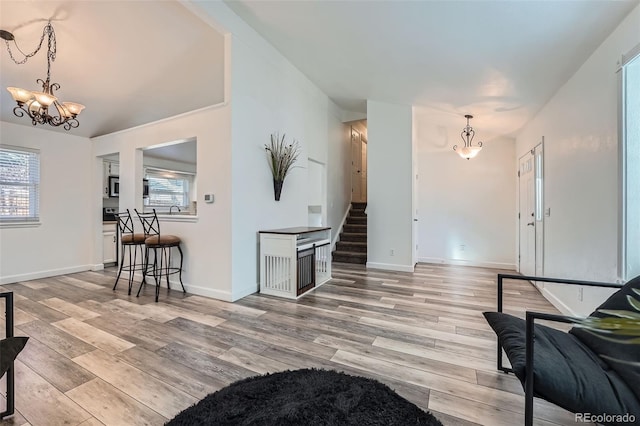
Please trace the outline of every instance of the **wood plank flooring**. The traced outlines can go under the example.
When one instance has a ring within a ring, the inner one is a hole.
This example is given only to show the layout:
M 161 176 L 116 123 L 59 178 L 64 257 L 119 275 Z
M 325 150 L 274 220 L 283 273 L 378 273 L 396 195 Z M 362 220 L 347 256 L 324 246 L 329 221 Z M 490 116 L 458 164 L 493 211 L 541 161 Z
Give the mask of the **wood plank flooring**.
M 480 312 L 495 309 L 497 269 L 419 264 L 414 273 L 372 271 L 358 265 L 334 264 L 333 280 L 297 301 L 254 294 L 233 304 L 162 289 L 159 303 L 154 303 L 154 287 L 148 286 L 140 297 L 127 296 L 123 279 L 115 292 L 111 290 L 116 271 L 87 272 L 0 286 L 0 291 L 14 291 L 16 334 L 32 337 L 16 363 L 16 416 L 0 422 L 4 425 L 160 425 L 208 394 L 237 380 L 264 373 L 310 367 L 332 369 L 379 380 L 421 408 L 432 412 L 446 425 L 518 425 L 523 423 L 524 401 L 521 385 L 515 378 L 495 371 L 495 337 Z M 525 309 L 557 312 L 528 282 L 507 281 L 505 295 L 505 311 L 522 316 Z M 572 414 L 543 401 L 535 400 L 536 425 L 576 425 Z M 0 396 L 0 411 L 7 401 Z

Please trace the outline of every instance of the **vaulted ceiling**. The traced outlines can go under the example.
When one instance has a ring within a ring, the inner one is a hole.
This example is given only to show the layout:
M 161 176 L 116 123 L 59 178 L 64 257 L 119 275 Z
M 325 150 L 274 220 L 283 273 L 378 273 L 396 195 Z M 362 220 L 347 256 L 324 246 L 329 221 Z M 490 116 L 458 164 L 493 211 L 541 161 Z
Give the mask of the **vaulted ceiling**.
M 366 99 L 418 106 L 418 117 L 434 116 L 462 127 L 465 113 L 475 114 L 474 125 L 495 135 L 512 135 L 536 114 L 640 0 L 602 1 L 579 0 L 573 1 L 396 1 L 261 1 L 233 0 L 225 3 L 278 49 L 288 59 L 345 110 L 365 113 Z M 0 7 L 0 28 L 13 32 L 21 49 L 28 53 L 36 47 L 47 19 L 51 19 L 58 39 L 58 56 L 52 67 L 52 80 L 61 84 L 59 98 L 87 105 L 80 117 L 81 125 L 71 133 L 86 136 L 102 135 L 223 101 L 223 36 L 177 1 L 24 1 L 2 0 Z M 46 75 L 46 58 L 43 51 L 22 65 L 13 64 L 5 48 L 0 54 L 1 120 L 30 125 L 28 119 L 15 117 L 12 112 L 14 104 L 5 86 L 15 86 L 37 90 L 36 79 Z
M 1 0 L 0 5 L 0 29 L 12 31 L 21 50 L 28 54 L 36 48 L 47 20 L 51 19 L 57 38 L 57 56 L 51 67 L 51 79 L 62 86 L 56 93 L 61 100 L 79 102 L 87 107 L 79 116 L 80 126 L 69 133 L 91 137 L 114 132 L 218 103 L 223 102 L 223 36 L 176 1 L 23 1 Z M 41 90 L 35 79 L 46 77 L 46 39 L 43 50 L 22 65 L 17 65 L 11 60 L 3 42 L 0 46 L 0 84 L 1 120 L 30 125 L 29 119 L 15 117 L 12 111 L 15 104 L 5 87 L 12 86 L 33 90 Z M 17 60 L 22 57 L 10 42 Z M 50 125 L 39 127 L 53 129 Z
M 393 1 L 294 1 L 234 0 L 226 2 L 235 12 L 259 32 L 340 106 L 348 110 L 364 112 L 367 99 L 417 106 L 418 117 L 434 117 L 437 122 L 463 127 L 465 114 L 475 114 L 474 125 L 494 135 L 512 135 L 528 121 L 570 77 L 639 2 L 635 0 L 621 1 L 568 1 L 564 0 L 536 1 L 509 0 L 505 1 Z M 617 64 L 610 64 L 613 73 Z

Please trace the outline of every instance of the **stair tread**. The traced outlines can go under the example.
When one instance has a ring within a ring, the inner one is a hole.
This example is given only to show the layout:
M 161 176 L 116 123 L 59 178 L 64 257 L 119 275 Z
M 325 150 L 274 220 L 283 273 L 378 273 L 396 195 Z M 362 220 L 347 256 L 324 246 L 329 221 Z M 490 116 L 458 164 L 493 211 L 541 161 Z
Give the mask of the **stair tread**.
M 332 253 L 334 255 L 350 256 L 359 257 L 366 257 L 367 253 L 359 252 L 353 252 L 339 251 L 337 250 Z

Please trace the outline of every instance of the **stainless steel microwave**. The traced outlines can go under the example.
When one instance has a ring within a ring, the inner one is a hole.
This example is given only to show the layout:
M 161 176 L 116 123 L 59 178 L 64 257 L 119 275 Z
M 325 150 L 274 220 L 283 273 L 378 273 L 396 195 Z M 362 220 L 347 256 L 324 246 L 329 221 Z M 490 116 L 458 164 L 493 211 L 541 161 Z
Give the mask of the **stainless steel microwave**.
M 119 176 L 109 176 L 109 197 L 119 197 Z M 149 197 L 149 183 L 148 179 L 143 179 L 143 197 Z

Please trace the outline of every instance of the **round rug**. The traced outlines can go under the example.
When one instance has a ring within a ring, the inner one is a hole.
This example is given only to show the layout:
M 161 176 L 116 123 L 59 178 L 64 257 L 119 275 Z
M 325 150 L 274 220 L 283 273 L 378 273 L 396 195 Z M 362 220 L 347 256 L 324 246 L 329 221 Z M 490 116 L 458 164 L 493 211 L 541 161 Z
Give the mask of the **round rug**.
M 186 425 L 359 425 L 396 425 L 401 426 L 416 425 L 443 426 L 436 418 L 400 396 L 385 385 L 374 380 L 333 371 L 309 369 L 275 373 L 253 377 L 238 381 L 206 397 L 196 404 L 180 413 L 166 424 L 171 426 Z

